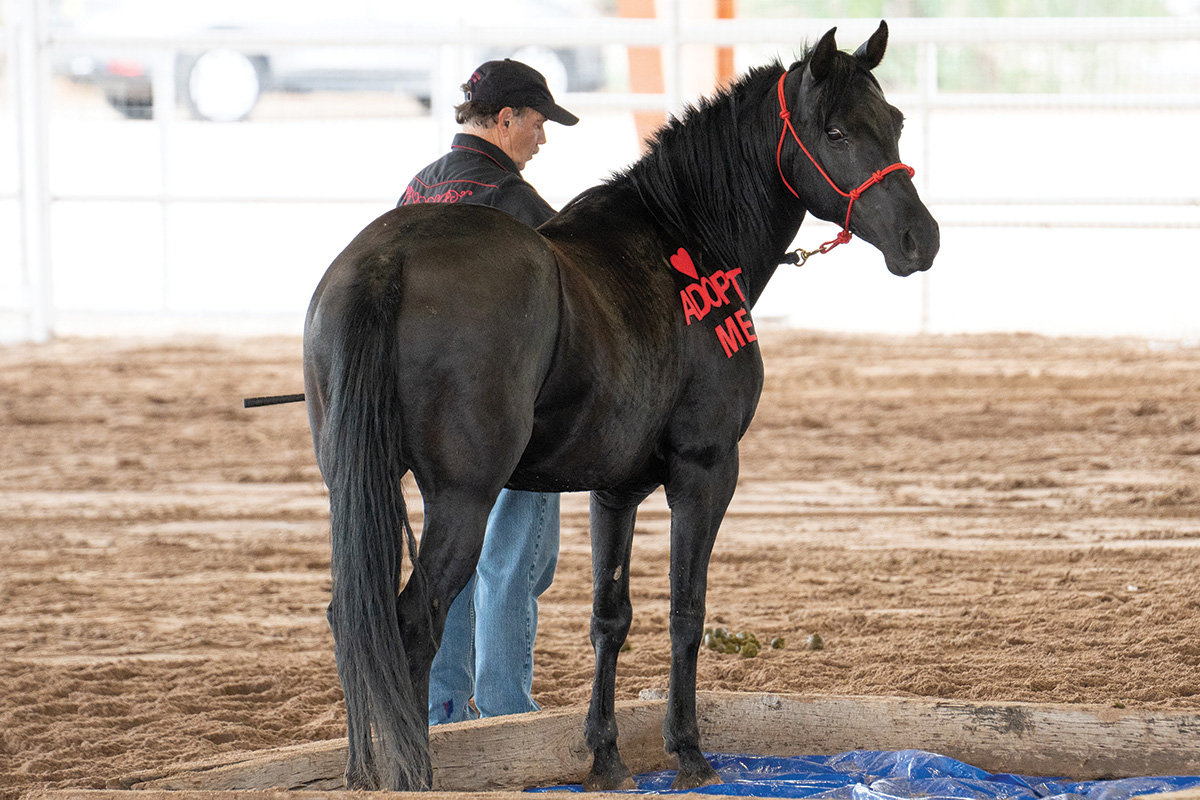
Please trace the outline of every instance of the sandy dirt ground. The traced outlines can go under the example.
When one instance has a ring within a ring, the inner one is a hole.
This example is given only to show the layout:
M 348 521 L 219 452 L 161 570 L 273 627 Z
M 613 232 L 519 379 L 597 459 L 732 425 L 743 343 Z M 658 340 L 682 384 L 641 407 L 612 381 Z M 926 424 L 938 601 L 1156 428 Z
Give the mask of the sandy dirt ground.
M 740 486 L 715 549 L 707 608 L 710 623 L 787 639 L 788 646 L 750 659 L 701 650 L 700 688 L 1109 704 L 1200 711 L 1200 351 L 1177 343 L 1045 339 L 1028 336 L 905 338 L 831 336 L 761 328 L 768 377 L 758 417 L 743 443 Z M 101 787 L 131 772 L 236 750 L 259 749 L 344 735 L 344 718 L 324 609 L 329 593 L 327 509 L 302 405 L 243 410 L 241 397 L 300 391 L 299 341 L 276 338 L 169 341 L 78 340 L 0 347 L 0 795 L 17 796 L 33 787 Z M 587 639 L 590 585 L 586 495 L 565 496 L 559 577 L 542 601 L 534 693 L 544 707 L 585 702 L 593 666 Z M 667 683 L 667 511 L 659 494 L 639 514 L 632 573 L 636 620 L 618 674 L 621 699 Z M 802 646 L 810 633 L 822 634 L 826 647 L 816 652 Z

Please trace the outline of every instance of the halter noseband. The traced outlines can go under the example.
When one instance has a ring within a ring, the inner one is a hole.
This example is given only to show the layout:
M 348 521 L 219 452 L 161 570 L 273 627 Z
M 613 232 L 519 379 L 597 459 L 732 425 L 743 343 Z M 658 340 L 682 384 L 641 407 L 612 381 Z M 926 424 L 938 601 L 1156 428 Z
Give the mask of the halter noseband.
M 817 253 L 826 253 L 838 245 L 848 242 L 852 237 L 850 230 L 850 216 L 854 203 L 865 190 L 881 181 L 889 173 L 899 170 L 905 170 L 911 179 L 915 173 L 914 169 L 902 163 L 898 162 L 873 173 L 865 182 L 849 192 L 845 192 L 836 185 L 801 140 L 790 120 L 790 113 L 787 108 L 784 87 L 787 74 L 786 69 L 778 81 L 778 99 L 780 108 L 779 117 L 785 122 L 777 147 L 776 161 L 781 179 L 789 191 L 799 200 L 799 195 L 785 177 L 781 163 L 781 153 L 787 131 L 791 132 L 792 136 L 801 149 L 833 189 L 840 195 L 849 199 L 845 220 L 842 230 L 835 238 L 823 244 L 814 251 L 797 251 L 796 262 L 802 265 L 808 256 Z

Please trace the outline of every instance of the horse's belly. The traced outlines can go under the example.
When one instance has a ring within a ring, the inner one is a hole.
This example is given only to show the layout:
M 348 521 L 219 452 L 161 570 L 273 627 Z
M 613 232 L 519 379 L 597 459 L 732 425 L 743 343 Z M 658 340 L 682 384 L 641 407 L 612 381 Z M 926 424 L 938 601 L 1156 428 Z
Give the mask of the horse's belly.
M 509 483 L 510 488 L 534 491 L 584 491 L 612 488 L 633 483 L 662 483 L 662 460 L 658 457 L 657 434 L 650 428 L 619 414 L 595 420 L 585 415 L 559 424 L 540 416 L 529 444 Z

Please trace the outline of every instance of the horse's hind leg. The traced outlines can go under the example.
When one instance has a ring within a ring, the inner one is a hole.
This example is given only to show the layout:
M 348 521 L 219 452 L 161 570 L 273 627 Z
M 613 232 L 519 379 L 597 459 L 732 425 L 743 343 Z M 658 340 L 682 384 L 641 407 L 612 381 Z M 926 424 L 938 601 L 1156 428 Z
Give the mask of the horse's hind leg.
M 630 496 L 611 493 L 593 492 L 591 498 L 591 525 L 593 568 L 593 611 L 591 623 L 591 638 L 596 660 L 594 683 L 586 725 L 586 741 L 593 754 L 593 766 L 582 784 L 587 791 L 606 791 L 635 788 L 631 774 L 618 753 L 615 711 L 615 678 L 617 657 L 630 628 L 632 611 L 629 595 L 629 567 L 631 544 L 637 505 L 645 495 Z
M 430 667 L 440 643 L 450 605 L 470 579 L 476 567 L 482 546 L 489 512 L 499 488 L 499 481 L 494 488 L 442 490 L 424 498 L 424 523 L 416 569 L 398 600 L 399 617 L 415 693 L 428 706 Z

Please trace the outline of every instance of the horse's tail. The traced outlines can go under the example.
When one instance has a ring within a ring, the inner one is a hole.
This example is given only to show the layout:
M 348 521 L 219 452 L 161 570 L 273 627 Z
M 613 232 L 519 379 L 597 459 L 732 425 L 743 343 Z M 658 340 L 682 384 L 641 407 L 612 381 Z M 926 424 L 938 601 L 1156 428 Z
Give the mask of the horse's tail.
M 329 484 L 332 552 L 332 600 L 328 617 L 335 636 L 336 659 L 348 717 L 350 756 L 346 775 L 349 788 L 429 789 L 432 775 L 428 750 L 427 698 L 416 696 L 400 626 L 398 600 L 403 556 L 406 545 L 415 568 L 410 580 L 425 584 L 415 557 L 416 547 L 401 489 L 403 473 L 399 405 L 400 378 L 398 371 L 395 323 L 399 305 L 398 285 L 377 294 L 361 286 L 341 319 L 340 350 L 331 361 L 322 466 Z

